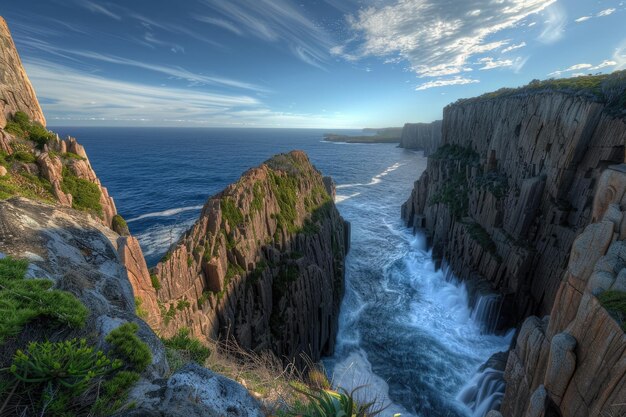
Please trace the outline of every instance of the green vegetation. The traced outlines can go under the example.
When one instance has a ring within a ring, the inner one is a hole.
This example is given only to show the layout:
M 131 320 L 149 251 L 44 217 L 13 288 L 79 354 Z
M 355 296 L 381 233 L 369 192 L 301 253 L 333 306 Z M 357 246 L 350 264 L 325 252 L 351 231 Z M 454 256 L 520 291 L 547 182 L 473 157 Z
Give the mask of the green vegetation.
M 25 163 L 36 163 L 37 159 L 36 157 L 33 153 L 26 151 L 16 151 L 7 158 L 10 162 L 12 160 Z
M 71 170 L 64 166 L 62 173 L 63 180 L 61 187 L 64 192 L 72 195 L 72 207 L 77 209 L 94 213 L 100 217 L 103 217 L 103 210 L 100 202 L 101 192 L 98 185 L 87 180 L 77 177 Z
M 81 160 L 85 160 L 86 159 L 82 157 L 77 154 L 70 152 L 65 152 L 67 153 L 63 154 L 63 157 L 67 159 Z
M 260 182 L 255 182 L 253 189 L 253 199 L 251 203 L 251 208 L 253 212 L 255 211 L 257 212 L 262 210 L 264 204 L 265 196 L 265 190 Z
M 626 292 L 620 291 L 604 291 L 598 298 L 601 304 L 615 319 L 626 333 Z
M 40 149 L 52 139 L 54 138 L 54 134 L 46 129 L 39 123 L 30 121 L 28 116 L 25 112 L 18 111 L 13 116 L 12 120 L 8 121 L 4 129 L 9 133 L 17 137 L 24 139 L 28 139 L 34 142 Z
M 468 191 L 469 191 L 466 175 L 464 171 L 458 171 L 452 175 L 452 177 L 447 179 L 441 188 L 430 199 L 429 204 L 444 204 L 449 207 L 450 212 L 454 218 L 459 219 L 467 214 L 469 203 Z
M 28 262 L 24 260 L 15 260 L 8 257 L 0 260 L 0 345 L 8 338 L 18 335 L 24 326 L 36 319 L 47 319 L 52 326 L 68 326 L 74 328 L 83 327 L 88 313 L 84 305 L 73 295 L 67 292 L 52 289 L 53 281 L 38 279 L 24 279 L 28 266 Z
M 130 232 L 127 223 L 124 219 L 123 217 L 118 214 L 116 214 L 112 219 L 112 229 L 117 233 L 122 236 L 129 236 Z
M 383 409 L 375 410 L 375 402 L 371 402 L 359 404 L 355 398 L 355 393 L 360 387 L 350 392 L 343 390 L 340 392 L 329 389 L 321 389 L 311 390 L 294 387 L 294 389 L 309 398 L 309 403 L 303 406 L 294 407 L 289 414 L 293 416 L 312 417 L 372 417 L 380 413 Z
M 373 132 L 373 135 L 361 135 L 353 136 L 340 134 L 328 133 L 324 133 L 324 140 L 334 142 L 359 143 L 399 143 L 401 138 L 402 130 L 401 126 L 396 128 L 368 129 L 362 129 L 365 131 Z
M 113 330 L 108 334 L 105 340 L 111 345 L 111 352 L 113 356 L 119 359 L 132 370 L 138 372 L 143 372 L 152 361 L 152 355 L 149 348 L 136 334 L 139 328 L 138 324 L 129 322 L 124 324 Z
M 494 242 L 488 232 L 478 223 L 473 222 L 471 223 L 467 223 L 466 228 L 470 236 L 476 241 L 486 250 L 495 256 L 499 260 L 501 261 L 501 257 L 497 254 L 497 248 Z
M 10 172 L 0 178 L 0 199 L 6 199 L 15 196 L 23 196 L 30 199 L 46 202 L 50 202 L 54 201 L 51 184 L 46 179 L 24 172 L 19 173 L 15 172 Z M 18 146 L 16 151 L 11 156 L 0 151 L 0 165 L 4 166 L 9 171 L 11 171 L 11 164 L 14 162 L 24 162 L 29 163 L 34 161 L 34 155 L 30 152 Z
M 170 338 L 166 338 L 162 339 L 166 349 L 166 354 L 173 372 L 181 367 L 186 363 L 193 361 L 203 366 L 211 353 L 210 349 L 202 344 L 199 340 L 190 336 L 190 330 L 184 327 L 179 329 L 176 335 Z
M 456 144 L 446 144 L 439 147 L 436 152 L 429 156 L 433 159 L 440 159 L 460 161 L 467 165 L 473 165 L 478 164 L 479 160 L 479 156 L 477 152 L 472 149 L 468 147 L 464 147 Z
M 159 291 L 161 288 L 161 284 L 159 279 L 157 275 L 156 274 L 152 274 L 150 275 L 152 287 L 157 291 Z
M 505 196 L 509 192 L 508 180 L 505 174 L 500 172 L 489 172 L 477 177 L 475 183 L 477 187 L 485 188 L 491 192 L 493 196 L 499 199 Z
M 179 300 L 176 305 L 176 309 L 179 311 L 182 311 L 187 308 L 190 307 L 190 302 L 185 299 L 181 299 L 183 300 Z
M 227 222 L 231 228 L 235 228 L 241 224 L 242 224 L 244 219 L 241 211 L 232 199 L 228 197 L 221 198 L 220 204 L 222 215 Z
M 296 177 L 289 175 L 281 175 L 278 173 L 270 172 L 270 185 L 275 196 L 278 202 L 280 211 L 276 215 L 278 227 L 285 229 L 293 234 L 298 231 L 295 223 L 297 216 L 296 206 L 298 201 L 299 181 Z
M 135 314 L 139 317 L 145 320 L 148 318 L 148 312 L 142 308 L 143 301 L 140 297 L 136 297 L 134 298 L 135 308 Z
M 577 76 L 579 77 L 542 80 L 533 80 L 528 85 L 517 88 L 503 88 L 493 92 L 485 94 L 475 98 L 458 100 L 456 104 L 462 104 L 470 102 L 488 100 L 496 98 L 516 96 L 532 93 L 551 92 L 557 92 L 585 97 L 595 101 L 605 103 L 611 112 L 624 114 L 626 110 L 626 71 L 617 71 L 610 74 Z
M 4 400 L 0 407 L 0 415 L 4 407 L 11 405 L 16 409 L 24 409 L 24 415 L 42 415 L 60 417 L 84 415 L 109 415 L 116 409 L 111 409 L 110 404 L 104 397 L 98 398 L 98 387 L 105 378 L 122 367 L 121 361 L 109 359 L 104 353 L 89 346 L 85 340 L 73 340 L 53 342 L 30 343 L 25 351 L 17 351 L 9 368 L 3 370 L 2 381 L 11 385 L 11 390 L 0 388 L 0 396 Z M 99 402 L 107 412 L 98 413 L 95 403 Z

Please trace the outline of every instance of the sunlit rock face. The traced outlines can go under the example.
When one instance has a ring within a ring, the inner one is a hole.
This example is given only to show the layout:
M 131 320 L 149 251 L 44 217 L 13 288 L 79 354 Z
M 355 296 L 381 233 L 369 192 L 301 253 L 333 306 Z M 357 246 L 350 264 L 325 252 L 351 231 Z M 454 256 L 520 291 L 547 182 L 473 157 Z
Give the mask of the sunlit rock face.
M 348 229 L 333 203 L 334 186 L 313 167 L 303 152 L 294 152 L 278 155 L 244 174 L 238 181 L 207 201 L 198 221 L 170 250 L 148 277 L 138 274 L 133 286 L 149 308 L 148 316 L 159 319 L 158 330 L 165 335 L 175 334 L 181 327 L 187 327 L 199 338 L 234 338 L 244 349 L 271 350 L 279 356 L 301 360 L 300 354 L 305 353 L 316 361 L 324 354 L 333 353 L 340 301 L 343 293 L 344 260 L 348 244 Z
M 0 128 L 4 128 L 9 117 L 18 110 L 26 113 L 31 119 L 40 123 L 45 126 L 46 121 L 39 104 L 32 86 L 22 66 L 21 61 L 12 38 L 6 21 L 0 16 Z

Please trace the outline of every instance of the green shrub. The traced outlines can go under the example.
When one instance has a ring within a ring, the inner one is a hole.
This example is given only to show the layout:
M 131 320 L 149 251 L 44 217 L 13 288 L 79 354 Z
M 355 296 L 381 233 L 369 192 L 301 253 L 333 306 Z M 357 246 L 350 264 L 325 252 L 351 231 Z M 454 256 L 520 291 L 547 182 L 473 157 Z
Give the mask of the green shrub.
M 129 389 L 139 380 L 140 376 L 138 373 L 131 371 L 119 371 L 109 380 L 103 383 L 99 398 L 95 402 L 91 409 L 90 415 L 107 416 L 114 414 L 121 409 L 126 401 Z
M 220 203 L 222 214 L 224 218 L 228 223 L 231 228 L 235 228 L 241 224 L 242 224 L 244 219 L 241 211 L 230 197 L 225 197 L 221 199 Z
M 86 341 L 73 339 L 73 341 L 30 343 L 25 352 L 18 350 L 13 359 L 11 366 L 5 370 L 3 381 L 14 387 L 4 395 L 4 406 L 11 404 L 14 410 L 22 409 L 24 415 L 42 415 L 60 417 L 86 415 L 85 406 L 89 407 L 90 399 L 97 395 L 99 385 L 105 377 L 116 372 L 122 365 L 120 361 L 112 361 L 101 352 L 87 345 Z
M 429 204 L 437 204 L 441 203 L 447 205 L 453 217 L 459 219 L 467 214 L 469 203 L 469 188 L 466 176 L 464 171 L 458 171 L 446 180 L 441 188 L 435 193 L 431 197 Z
M 359 404 L 355 398 L 355 393 L 359 388 L 349 392 L 345 390 L 337 391 L 329 389 L 321 389 L 311 390 L 294 387 L 295 390 L 309 398 L 309 403 L 291 410 L 290 414 L 294 416 L 311 417 L 372 417 L 380 413 L 382 409 L 375 410 L 375 402 L 371 402 Z
M 626 292 L 611 290 L 613 291 L 604 291 L 598 298 L 601 304 L 616 320 L 621 326 L 626 333 Z
M 134 298 L 135 306 L 135 313 L 136 315 L 144 320 L 148 319 L 148 312 L 142 308 L 143 301 L 140 297 L 136 297 Z
M 137 324 L 128 322 L 122 325 L 110 332 L 105 339 L 111 346 L 111 351 L 113 356 L 119 359 L 132 370 L 138 372 L 143 372 L 152 361 L 152 355 L 149 348 L 136 334 L 139 328 Z
M 117 233 L 122 236 L 129 236 L 130 232 L 127 223 L 124 219 L 123 217 L 118 214 L 116 214 L 112 219 L 112 229 Z
M 297 218 L 297 211 L 296 207 L 298 199 L 299 181 L 296 177 L 288 175 L 281 175 L 270 171 L 269 175 L 271 187 L 279 206 L 279 211 L 275 216 L 279 228 L 283 228 L 292 233 L 298 232 L 295 222 Z
M 190 329 L 182 327 L 184 328 L 179 329 L 176 335 L 170 338 L 163 339 L 163 342 L 166 347 L 166 352 L 170 363 L 175 362 L 181 365 L 185 362 L 193 361 L 203 365 L 209 357 L 211 352 L 209 348 L 205 346 L 197 339 L 190 336 Z
M 252 211 L 261 211 L 264 205 L 265 197 L 265 190 L 260 182 L 256 182 L 253 187 L 253 199 L 251 205 Z
M 26 151 L 17 151 L 10 155 L 10 159 L 21 162 L 26 163 L 36 163 L 37 159 L 33 153 Z
M 472 223 L 468 223 L 466 227 L 469 234 L 472 238 L 480 244 L 480 246 L 495 256 L 496 259 L 501 260 L 501 257 L 497 253 L 497 248 L 495 243 L 487 231 L 479 224 L 474 222 Z
M 64 166 L 62 173 L 63 180 L 62 183 L 62 189 L 64 192 L 72 195 L 72 206 L 78 210 L 89 211 L 93 212 L 102 218 L 103 214 L 103 209 L 100 202 L 101 192 L 98 185 L 87 180 L 78 177 L 69 169 Z
M 7 122 L 5 129 L 7 132 L 24 139 L 29 139 L 36 143 L 40 149 L 54 137 L 53 133 L 49 131 L 38 122 L 31 122 L 27 114 L 18 110 L 13 116 L 11 121 Z
M 159 279 L 157 275 L 155 274 L 151 274 L 150 276 L 152 285 L 155 290 L 158 291 L 161 289 L 161 284 Z
M 8 257 L 0 260 L 0 344 L 5 342 L 7 338 L 18 335 L 24 326 L 34 320 L 44 318 L 49 319 L 51 325 L 61 325 L 76 328 L 84 325 L 88 312 L 84 305 L 71 293 L 52 289 L 53 281 L 38 279 L 24 279 L 28 266 L 28 262 L 24 260 L 15 260 Z
M 27 383 L 37 383 L 48 384 L 73 390 L 84 390 L 91 379 L 103 376 L 122 366 L 120 361 L 112 361 L 100 351 L 96 351 L 93 347 L 87 345 L 86 340 L 71 339 L 67 341 L 54 343 L 48 341 L 40 343 L 34 342 L 29 344 L 26 352 L 18 350 L 15 355 L 10 370 L 11 374 L 19 381 Z

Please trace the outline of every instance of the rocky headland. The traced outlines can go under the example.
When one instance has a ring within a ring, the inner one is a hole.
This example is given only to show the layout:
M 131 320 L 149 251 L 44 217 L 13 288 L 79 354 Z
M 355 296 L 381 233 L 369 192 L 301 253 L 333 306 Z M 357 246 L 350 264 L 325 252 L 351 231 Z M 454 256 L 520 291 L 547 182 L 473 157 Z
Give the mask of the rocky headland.
M 606 75 L 534 83 L 519 89 L 505 89 L 473 99 L 459 101 L 445 108 L 442 126 L 442 145 L 429 157 L 427 169 L 416 183 L 411 196 L 402 208 L 402 216 L 409 226 L 426 233 L 432 245 L 434 258 L 449 265 L 456 276 L 467 281 L 474 302 L 481 293 L 494 291 L 500 295 L 500 317 L 495 327 L 502 329 L 524 323 L 508 359 L 505 372 L 506 392 L 501 408 L 503 416 L 582 416 L 619 415 L 626 411 L 624 400 L 626 336 L 621 326 L 624 322 L 623 262 L 620 247 L 623 233 L 624 157 L 626 134 L 623 96 L 626 91 L 625 72 Z
M 441 146 L 442 134 L 442 121 L 438 120 L 430 123 L 406 123 L 403 128 L 401 134 L 399 147 L 409 149 L 423 151 L 425 156 L 428 156 Z
M 367 128 L 362 131 L 373 134 L 367 135 L 349 135 L 330 133 L 324 133 L 324 141 L 346 143 L 399 143 L 402 132 L 402 128 L 383 128 L 379 129 Z
M 330 178 L 323 178 L 301 151 L 277 156 L 249 172 L 217 196 L 209 200 L 198 222 L 150 273 L 139 245 L 91 166 L 85 149 L 73 138 L 61 139 L 45 127 L 45 120 L 31 84 L 26 76 L 5 21 L 0 18 L 0 251 L 0 415 L 179 416 L 229 416 L 252 417 L 264 415 L 260 402 L 241 384 L 201 366 L 211 351 L 205 347 L 210 338 L 234 338 L 244 351 L 272 351 L 281 357 L 295 358 L 304 353 L 315 359 L 333 350 L 339 305 L 343 293 L 344 259 L 349 240 L 349 229 L 333 205 L 334 185 Z

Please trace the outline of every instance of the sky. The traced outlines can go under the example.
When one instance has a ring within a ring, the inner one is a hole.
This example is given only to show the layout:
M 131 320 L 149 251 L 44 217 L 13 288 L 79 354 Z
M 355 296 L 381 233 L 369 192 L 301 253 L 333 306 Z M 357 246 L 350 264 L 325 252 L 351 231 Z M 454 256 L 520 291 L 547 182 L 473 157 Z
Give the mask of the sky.
M 521 86 L 532 80 L 610 72 L 626 68 L 626 0 L 180 0 L 176 1 L 152 0 L 101 1 L 97 0 L 2 0 L 0 14 L 7 20 L 24 65 L 37 93 L 50 126 L 139 126 L 352 128 L 401 126 L 406 122 L 428 122 L 441 118 L 443 108 L 451 102 L 501 88 Z

